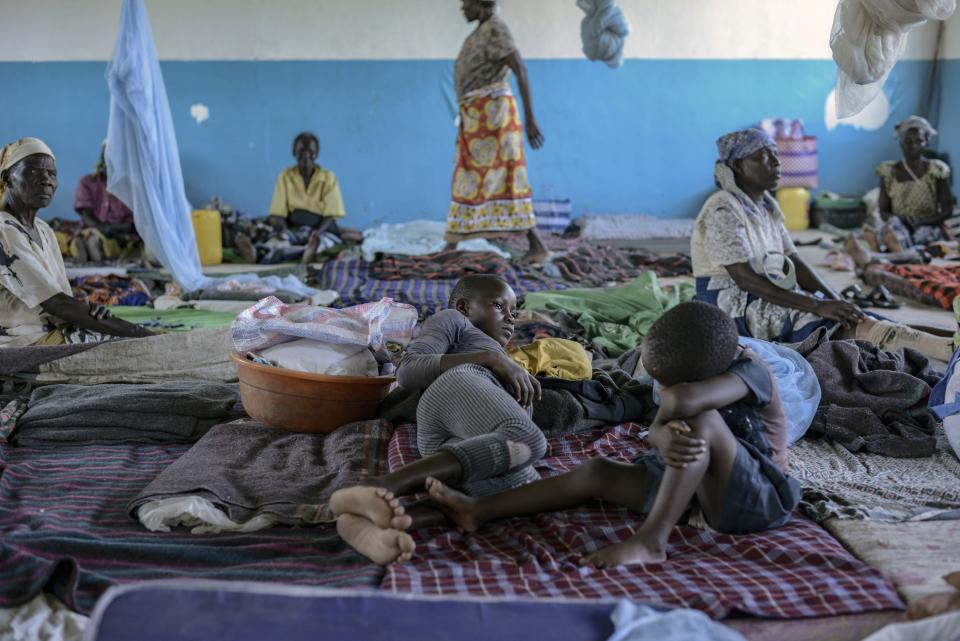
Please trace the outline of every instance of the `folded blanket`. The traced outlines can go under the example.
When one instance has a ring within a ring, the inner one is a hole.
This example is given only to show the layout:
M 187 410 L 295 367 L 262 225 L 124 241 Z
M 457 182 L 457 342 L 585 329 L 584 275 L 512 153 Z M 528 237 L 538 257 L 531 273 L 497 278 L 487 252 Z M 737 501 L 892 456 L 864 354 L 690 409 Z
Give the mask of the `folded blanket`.
M 0 375 L 7 375 L 17 373 L 35 373 L 40 365 L 96 347 L 96 343 L 82 343 L 66 345 L 44 346 L 7 347 L 0 348 Z
M 93 345 L 89 350 L 58 358 L 38 365 L 36 381 L 44 383 L 79 383 L 88 385 L 106 383 L 151 383 L 165 381 L 181 381 L 189 379 L 226 382 L 237 381 L 237 368 L 228 358 L 233 349 L 228 327 L 172 333 L 140 338 L 113 340 Z M 196 310 L 167 310 L 171 312 L 191 312 Z M 141 308 L 113 308 L 118 309 L 143 309 L 150 312 L 158 311 Z M 232 318 L 235 314 L 220 314 Z
M 238 386 L 196 381 L 178 381 L 155 384 L 115 384 L 90 386 L 76 385 L 52 385 L 38 388 L 31 395 L 26 412 L 19 418 L 9 440 L 20 445 L 37 445 L 61 443 L 107 443 L 130 442 L 157 443 L 188 442 L 196 440 L 211 427 L 230 415 L 239 398 Z
M 423 280 L 456 279 L 473 274 L 506 274 L 510 268 L 509 262 L 498 254 L 491 252 L 454 251 L 438 252 L 421 256 L 386 255 L 370 264 L 369 273 L 371 277 L 382 280 L 397 280 L 418 279 Z
M 822 341 L 820 332 L 796 348 L 811 364 L 821 385 L 822 394 L 821 403 L 810 429 L 810 433 L 829 436 L 851 451 L 864 451 L 894 457 L 923 457 L 933 455 L 936 445 L 934 430 L 936 422 L 926 404 L 933 384 L 940 378 L 930 367 L 928 359 L 917 351 L 905 348 L 893 353 L 882 351 L 869 342 L 852 340 Z
M 265 526 L 276 523 L 309 525 L 334 520 L 325 503 L 338 488 L 354 485 L 367 476 L 385 472 L 387 444 L 393 432 L 392 426 L 384 421 L 367 421 L 346 425 L 327 435 L 288 432 L 265 426 L 250 418 L 215 426 L 184 455 L 155 478 L 129 505 L 131 516 L 143 518 L 143 506 L 173 498 L 197 497 L 213 504 L 235 523 L 245 523 L 257 519 Z M 164 523 L 165 527 L 181 524 L 197 525 L 196 516 L 184 514 Z

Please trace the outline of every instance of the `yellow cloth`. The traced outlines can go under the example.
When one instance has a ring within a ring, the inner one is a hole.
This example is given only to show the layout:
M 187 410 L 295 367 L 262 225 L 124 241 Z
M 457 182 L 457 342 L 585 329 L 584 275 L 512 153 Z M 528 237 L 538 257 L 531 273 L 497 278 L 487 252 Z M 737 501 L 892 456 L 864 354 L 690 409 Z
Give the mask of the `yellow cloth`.
M 306 186 L 298 168 L 294 166 L 282 171 L 277 179 L 274 193 L 269 210 L 271 216 L 287 217 L 293 211 L 300 209 L 308 211 L 324 217 L 340 218 L 346 215 L 337 178 L 332 171 L 325 170 L 317 166 L 310 180 L 310 184 Z
M 138 246 L 138 242 L 128 242 L 122 245 L 117 239 L 108 237 L 99 229 L 90 227 L 80 229 L 76 236 L 69 242 L 68 251 L 64 256 L 78 256 L 78 252 L 77 245 L 88 240 L 91 236 L 96 238 L 100 243 L 104 259 L 113 259 L 124 258 L 134 253 Z M 58 243 L 60 238 L 58 235 Z
M 533 342 L 525 346 L 512 349 L 508 351 L 508 355 L 512 360 L 532 374 L 569 380 L 586 380 L 592 378 L 592 364 L 589 356 L 583 347 L 578 343 L 569 340 L 557 338 L 545 338 Z

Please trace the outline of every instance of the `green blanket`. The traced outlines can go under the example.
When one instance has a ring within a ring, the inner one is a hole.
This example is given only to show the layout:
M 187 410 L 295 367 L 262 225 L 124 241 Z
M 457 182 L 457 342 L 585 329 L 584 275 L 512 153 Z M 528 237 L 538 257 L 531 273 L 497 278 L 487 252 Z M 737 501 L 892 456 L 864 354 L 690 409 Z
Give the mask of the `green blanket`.
M 164 310 L 157 310 L 149 307 L 111 306 L 109 309 L 114 316 L 135 324 L 141 324 L 151 329 L 166 331 L 192 331 L 198 329 L 220 328 L 229 327 L 237 314 L 232 313 L 184 308 Z
M 549 291 L 526 294 L 523 309 L 538 310 L 561 310 L 575 315 L 591 341 L 605 350 L 609 356 L 615 357 L 630 349 L 640 346 L 652 323 L 666 311 L 680 303 L 691 300 L 695 292 L 693 285 L 688 283 L 680 283 L 666 291 L 660 287 L 656 275 L 652 272 L 644 272 L 628 285 L 600 290 L 596 289 Z

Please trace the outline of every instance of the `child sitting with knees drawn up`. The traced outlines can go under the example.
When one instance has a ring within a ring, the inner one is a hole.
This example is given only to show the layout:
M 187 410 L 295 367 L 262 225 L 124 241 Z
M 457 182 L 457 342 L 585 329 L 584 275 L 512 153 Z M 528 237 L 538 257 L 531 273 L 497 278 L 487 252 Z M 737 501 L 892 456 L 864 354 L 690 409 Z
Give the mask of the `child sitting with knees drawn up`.
M 498 275 L 470 275 L 459 280 L 450 297 L 448 309 L 439 312 L 423 323 L 420 334 L 408 346 L 397 371 L 398 384 L 407 391 L 422 391 L 416 406 L 417 444 L 423 458 L 385 476 L 365 480 L 366 485 L 340 490 L 331 495 L 330 507 L 338 518 L 336 527 L 344 540 L 372 560 L 382 564 L 410 558 L 415 544 L 405 529 L 446 522 L 443 513 L 422 505 L 405 512 L 395 497 L 423 491 L 428 476 L 458 487 L 471 496 L 479 496 L 501 492 L 539 478 L 532 466 L 546 452 L 546 439 L 531 417 L 531 405 L 542 394 L 537 379 L 507 357 L 505 347 L 513 333 L 517 302 L 512 288 Z
M 646 515 L 643 525 L 631 538 L 582 557 L 581 564 L 601 567 L 666 560 L 668 536 L 695 497 L 709 526 L 724 534 L 745 534 L 784 526 L 800 499 L 799 483 L 787 474 L 786 424 L 778 389 L 769 368 L 750 350 L 739 347 L 736 324 L 718 307 L 694 301 L 669 310 L 652 326 L 642 349 L 643 368 L 660 384 L 660 408 L 647 437 L 656 450 L 630 464 L 597 457 L 566 474 L 545 479 L 493 496 L 475 498 L 451 488 L 443 477 L 426 480 L 431 502 L 464 530 L 474 531 L 493 519 L 571 508 L 593 499 L 608 501 Z

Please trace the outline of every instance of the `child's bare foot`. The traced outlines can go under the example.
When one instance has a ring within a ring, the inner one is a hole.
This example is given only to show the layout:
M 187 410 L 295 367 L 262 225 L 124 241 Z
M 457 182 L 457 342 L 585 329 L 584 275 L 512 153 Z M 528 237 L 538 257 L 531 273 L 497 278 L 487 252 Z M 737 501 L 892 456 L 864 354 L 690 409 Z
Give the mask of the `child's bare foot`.
M 462 529 L 468 532 L 476 532 L 485 522 L 475 513 L 476 500 L 462 493 L 447 486 L 435 478 L 429 476 L 424 483 L 431 499 L 442 512 Z
M 234 242 L 237 248 L 240 252 L 244 260 L 248 263 L 253 264 L 257 264 L 257 251 L 249 237 L 244 234 L 239 233 L 235 235 Z
M 311 232 L 311 234 L 305 247 L 304 253 L 302 257 L 302 262 L 304 265 L 308 265 L 314 262 L 320 243 L 321 237 L 318 231 Z
M 382 529 L 364 517 L 346 513 L 340 515 L 337 520 L 337 530 L 342 539 L 359 552 L 375 563 L 382 565 L 410 560 L 415 550 L 415 543 L 410 535 L 405 532 L 395 529 Z
M 864 225 L 862 233 L 872 252 L 877 253 L 882 252 L 876 232 L 872 227 Z
M 892 225 L 886 224 L 883 228 L 881 234 L 881 238 L 886 248 L 887 252 L 893 253 L 902 252 L 904 249 Z
M 330 499 L 330 507 L 335 516 L 339 517 L 344 514 L 351 514 L 362 517 L 382 529 L 391 529 L 406 530 L 412 523 L 412 518 L 406 514 L 398 499 L 394 497 L 393 493 L 382 487 L 360 486 L 355 486 L 335 491 Z
M 580 566 L 591 565 L 600 569 L 622 565 L 650 563 L 658 563 L 666 560 L 665 546 L 660 541 L 648 541 L 637 534 L 633 537 L 620 543 L 603 548 L 580 559 Z

